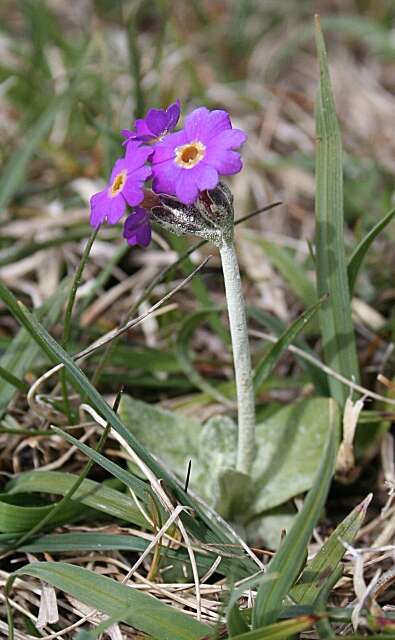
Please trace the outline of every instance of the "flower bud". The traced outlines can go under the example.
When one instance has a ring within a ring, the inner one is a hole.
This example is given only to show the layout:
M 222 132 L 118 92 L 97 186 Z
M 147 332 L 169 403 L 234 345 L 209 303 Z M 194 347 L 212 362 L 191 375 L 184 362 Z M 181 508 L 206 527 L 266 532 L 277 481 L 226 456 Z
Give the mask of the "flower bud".
M 219 183 L 215 189 L 201 192 L 196 202 L 192 205 L 186 205 L 180 202 L 174 197 L 162 194 L 158 195 L 160 202 L 159 206 L 154 205 L 151 210 L 152 218 L 163 227 L 178 235 L 190 234 L 199 236 L 220 247 L 224 240 L 229 240 L 233 237 L 234 214 L 232 193 L 225 184 Z

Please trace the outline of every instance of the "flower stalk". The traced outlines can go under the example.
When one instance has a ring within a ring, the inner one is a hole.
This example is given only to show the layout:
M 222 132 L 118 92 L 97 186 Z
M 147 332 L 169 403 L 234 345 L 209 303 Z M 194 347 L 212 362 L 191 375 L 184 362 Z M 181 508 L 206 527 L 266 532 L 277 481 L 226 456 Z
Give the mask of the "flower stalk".
M 255 448 L 255 399 L 245 306 L 237 257 L 234 244 L 234 214 L 232 193 L 222 182 L 214 190 L 202 192 L 199 198 L 193 206 L 181 203 L 173 197 L 160 195 L 160 204 L 152 207 L 151 214 L 152 218 L 165 228 L 177 234 L 192 234 L 200 236 L 216 245 L 220 252 L 225 288 L 233 354 L 238 410 L 238 443 L 236 469 L 249 475 L 253 463 Z
M 238 408 L 238 444 L 236 469 L 241 472 L 249 474 L 253 463 L 255 450 L 255 402 L 250 351 L 244 298 L 242 291 L 239 267 L 233 239 L 226 238 L 219 248 L 222 264 L 232 344 Z

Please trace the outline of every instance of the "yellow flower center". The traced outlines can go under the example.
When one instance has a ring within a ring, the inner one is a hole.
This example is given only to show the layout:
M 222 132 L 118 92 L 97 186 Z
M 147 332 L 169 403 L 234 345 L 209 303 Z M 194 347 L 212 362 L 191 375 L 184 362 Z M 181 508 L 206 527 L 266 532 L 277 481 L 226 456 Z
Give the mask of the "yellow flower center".
M 202 142 L 198 141 L 194 141 L 185 145 L 180 146 L 175 149 L 175 163 L 182 168 L 191 169 L 202 160 L 205 154 L 206 147 Z
M 127 174 L 126 170 L 123 170 L 115 177 L 111 186 L 109 190 L 109 193 L 110 197 L 114 197 L 118 195 L 122 190 L 126 181 L 127 177 Z

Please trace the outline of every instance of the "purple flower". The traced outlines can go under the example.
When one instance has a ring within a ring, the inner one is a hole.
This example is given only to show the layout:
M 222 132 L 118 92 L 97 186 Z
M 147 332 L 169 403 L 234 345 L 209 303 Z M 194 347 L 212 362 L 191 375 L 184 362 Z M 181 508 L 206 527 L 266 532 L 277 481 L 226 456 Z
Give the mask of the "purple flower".
M 140 245 L 146 247 L 148 246 L 151 240 L 151 228 L 147 211 L 141 207 L 136 207 L 134 212 L 126 218 L 123 231 L 123 236 L 131 246 Z
M 142 188 L 144 182 L 151 174 L 151 170 L 145 163 L 153 150 L 146 147 L 141 147 L 139 143 L 133 142 L 127 146 L 125 158 L 116 160 L 113 168 L 108 186 L 102 191 L 93 195 L 90 202 L 91 208 L 90 225 L 95 228 L 106 220 L 111 224 L 117 223 L 123 215 L 127 204 L 134 206 L 140 204 L 144 198 L 144 194 Z
M 178 100 L 166 109 L 150 109 L 147 113 L 145 119 L 137 119 L 135 122 L 135 130 L 122 129 L 121 135 L 126 138 L 123 144 L 128 144 L 131 140 L 150 142 L 160 140 L 174 129 L 178 121 L 180 113 L 180 102 Z
M 226 111 L 219 110 L 209 111 L 205 106 L 194 110 L 186 119 L 184 129 L 168 136 L 162 141 L 155 145 L 152 158 L 153 190 L 157 193 L 162 193 L 176 196 L 181 203 L 188 204 L 193 204 L 201 191 L 214 189 L 219 181 L 219 176 L 233 174 L 239 172 L 243 166 L 239 153 L 233 150 L 242 145 L 248 137 L 241 129 L 233 129 L 231 123 L 229 115 Z

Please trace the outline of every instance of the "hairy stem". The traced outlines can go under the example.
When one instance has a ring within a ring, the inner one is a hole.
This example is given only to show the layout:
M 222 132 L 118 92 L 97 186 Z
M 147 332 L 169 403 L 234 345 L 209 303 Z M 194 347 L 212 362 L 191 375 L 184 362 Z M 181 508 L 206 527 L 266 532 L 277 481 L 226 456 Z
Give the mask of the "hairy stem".
M 238 431 L 237 470 L 248 474 L 250 473 L 255 451 L 255 404 L 251 362 L 245 306 L 241 285 L 240 275 L 237 257 L 233 241 L 225 239 L 220 248 L 220 252 L 225 285 L 233 353 L 238 409 Z

